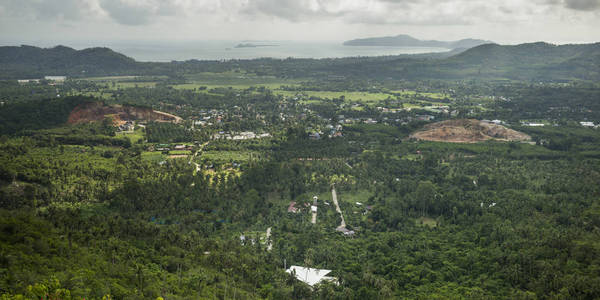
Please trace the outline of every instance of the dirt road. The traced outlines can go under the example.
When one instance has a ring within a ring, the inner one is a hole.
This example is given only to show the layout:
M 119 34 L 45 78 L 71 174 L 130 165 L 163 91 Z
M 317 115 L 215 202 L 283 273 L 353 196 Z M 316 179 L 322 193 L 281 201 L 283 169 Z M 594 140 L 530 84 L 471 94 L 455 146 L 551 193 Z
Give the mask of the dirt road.
M 332 199 L 336 208 L 336 210 L 340 215 L 341 219 L 341 223 L 340 226 L 337 227 L 337 229 L 345 228 L 346 226 L 346 224 L 341 210 L 338 203 L 336 191 L 334 187 L 332 187 Z
M 270 238 L 271 236 L 271 227 L 268 227 L 266 233 L 267 250 L 267 251 L 271 251 L 272 249 L 272 242 Z

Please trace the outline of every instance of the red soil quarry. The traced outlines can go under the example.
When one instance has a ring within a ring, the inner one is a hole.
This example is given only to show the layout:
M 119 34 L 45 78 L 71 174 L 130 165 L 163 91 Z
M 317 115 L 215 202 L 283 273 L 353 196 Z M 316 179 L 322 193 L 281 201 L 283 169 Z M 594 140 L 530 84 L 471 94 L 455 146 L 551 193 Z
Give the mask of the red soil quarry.
M 474 143 L 488 140 L 511 141 L 528 141 L 532 139 L 529 135 L 504 127 L 504 126 L 472 119 L 460 119 L 456 120 L 448 120 L 427 125 L 421 130 L 411 134 L 409 138 L 420 140 L 445 142 L 466 143 Z
M 108 117 L 112 117 L 114 125 L 121 125 L 128 121 L 142 120 L 146 121 L 165 122 L 179 123 L 182 119 L 177 116 L 159 111 L 155 111 L 149 108 L 115 105 L 104 105 L 103 103 L 95 102 L 78 105 L 72 110 L 69 116 L 68 121 L 69 124 L 87 123 L 88 122 L 101 121 Z

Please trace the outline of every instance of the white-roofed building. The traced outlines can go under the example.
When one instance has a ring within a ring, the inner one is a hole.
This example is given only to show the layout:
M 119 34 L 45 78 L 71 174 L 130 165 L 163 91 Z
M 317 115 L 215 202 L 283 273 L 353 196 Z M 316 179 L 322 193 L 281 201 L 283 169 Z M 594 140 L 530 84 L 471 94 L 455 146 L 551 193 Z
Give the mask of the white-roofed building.
M 45 76 L 44 79 L 51 81 L 61 82 L 65 81 L 67 77 L 65 76 Z
M 286 270 L 287 273 L 294 274 L 297 279 L 311 286 L 313 286 L 318 283 L 322 281 L 336 281 L 338 280 L 334 277 L 325 276 L 331 272 L 331 270 L 321 269 L 309 268 L 298 266 L 290 266 L 290 268 Z

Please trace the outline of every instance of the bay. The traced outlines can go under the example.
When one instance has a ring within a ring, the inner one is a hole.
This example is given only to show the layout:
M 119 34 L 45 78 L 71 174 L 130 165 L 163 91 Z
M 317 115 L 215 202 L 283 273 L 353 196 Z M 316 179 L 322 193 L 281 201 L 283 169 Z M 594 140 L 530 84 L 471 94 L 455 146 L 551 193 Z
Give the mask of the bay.
M 158 41 L 148 42 L 132 42 L 120 41 L 103 44 L 107 47 L 131 57 L 139 61 L 152 61 L 156 62 L 181 61 L 193 59 L 204 60 L 221 60 L 240 59 L 273 58 L 283 59 L 288 57 L 299 58 L 333 58 L 367 56 L 383 56 L 405 54 L 416 54 L 448 51 L 451 49 L 426 47 L 398 47 L 376 46 L 345 46 L 340 42 L 309 42 L 287 41 L 208 41 L 186 42 L 162 42 Z M 74 46 L 79 49 L 99 45 L 83 44 Z M 235 47 L 241 44 L 251 44 L 257 47 Z

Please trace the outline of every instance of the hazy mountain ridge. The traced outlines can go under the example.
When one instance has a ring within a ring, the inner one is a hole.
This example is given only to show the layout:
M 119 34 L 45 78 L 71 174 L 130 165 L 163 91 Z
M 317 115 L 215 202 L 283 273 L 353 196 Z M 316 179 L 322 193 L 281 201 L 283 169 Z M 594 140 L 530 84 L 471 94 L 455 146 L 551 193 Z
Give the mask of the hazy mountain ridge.
M 556 45 L 540 42 L 509 46 L 490 44 L 474 47 L 445 60 L 439 65 L 455 71 L 462 70 L 470 70 L 473 76 L 475 70 L 478 75 L 489 76 L 499 76 L 517 79 L 541 79 L 566 78 L 570 77 L 587 80 L 597 80 L 600 76 L 600 43 L 588 44 L 578 44 Z
M 559 45 L 538 42 L 516 45 L 483 44 L 469 49 L 463 48 L 441 53 L 372 57 L 358 57 L 315 59 L 275 59 L 269 58 L 249 60 L 209 61 L 192 60 L 179 62 L 162 63 L 156 62 L 138 62 L 131 58 L 106 48 L 94 48 L 78 50 L 62 46 L 46 49 L 28 46 L 14 47 L 0 47 L 0 78 L 5 79 L 39 78 L 45 75 L 66 75 L 70 77 L 79 77 L 121 75 L 162 75 L 177 76 L 191 72 L 224 72 L 243 65 L 254 74 L 287 77 L 322 76 L 335 75 L 362 78 L 367 77 L 404 79 L 408 80 L 428 78 L 433 79 L 505 79 L 561 81 L 570 80 L 600 80 L 600 43 Z
M 0 47 L 0 71 L 4 74 L 12 74 L 16 76 L 27 77 L 40 77 L 46 75 L 103 75 L 112 74 L 139 69 L 141 65 L 133 59 L 122 54 L 105 47 L 98 47 L 79 50 L 64 46 L 58 46 L 51 48 L 42 48 L 31 46 L 24 45 L 20 46 L 10 46 Z
M 456 41 L 420 40 L 410 36 L 401 34 L 396 36 L 378 37 L 355 39 L 343 42 L 343 45 L 348 46 L 380 46 L 403 47 L 435 47 L 452 49 L 461 48 L 469 48 L 485 44 L 491 43 L 493 42 L 477 39 L 464 39 Z
M 499 63 L 508 65 L 525 63 L 530 64 L 538 64 L 542 63 L 546 64 L 556 62 L 563 62 L 569 59 L 596 54 L 600 51 L 600 43 L 592 44 L 578 44 L 556 45 L 542 42 L 514 45 L 509 45 L 487 44 L 475 47 L 467 50 L 453 57 L 449 60 L 468 64 L 489 63 Z

